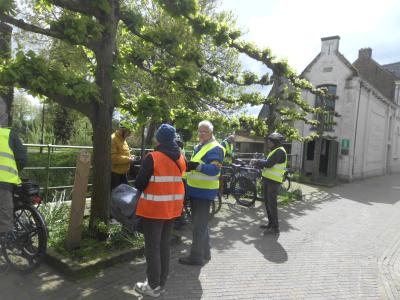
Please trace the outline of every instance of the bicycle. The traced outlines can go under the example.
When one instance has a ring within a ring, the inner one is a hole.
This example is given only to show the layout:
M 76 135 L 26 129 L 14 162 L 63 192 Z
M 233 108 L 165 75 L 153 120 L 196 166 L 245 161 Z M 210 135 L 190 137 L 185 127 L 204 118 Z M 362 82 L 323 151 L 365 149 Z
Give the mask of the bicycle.
M 259 176 L 259 172 L 257 169 L 247 165 L 244 161 L 237 159 L 233 165 L 229 166 L 222 167 L 223 171 L 221 176 L 223 181 L 221 185 L 223 187 L 221 193 L 228 197 L 231 193 L 238 204 L 248 207 L 252 206 L 257 199 L 257 195 L 256 180 Z
M 6 264 L 3 271 L 10 267 L 19 272 L 30 272 L 37 268 L 43 260 L 46 254 L 48 233 L 46 225 L 42 216 L 37 207 L 41 204 L 42 200 L 39 194 L 40 188 L 28 180 L 23 180 L 22 184 L 18 186 L 13 193 L 14 213 L 14 224 L 13 229 L 1 242 L 1 253 Z
M 288 192 L 290 190 L 291 184 L 291 179 L 290 177 L 293 172 L 291 170 L 287 169 L 284 175 L 282 184 L 281 185 L 281 191 L 286 192 Z
M 233 181 L 229 190 L 233 195 L 238 204 L 242 205 L 246 207 L 252 207 L 257 199 L 261 199 L 261 197 L 258 197 L 257 190 L 257 182 L 262 176 L 262 172 L 260 169 L 253 167 L 253 163 L 250 161 L 250 167 L 241 165 L 233 165 L 235 168 L 233 173 Z M 292 173 L 288 168 L 286 172 L 285 172 L 283 181 L 281 185 L 281 192 L 285 192 L 289 191 L 291 184 L 290 173 Z

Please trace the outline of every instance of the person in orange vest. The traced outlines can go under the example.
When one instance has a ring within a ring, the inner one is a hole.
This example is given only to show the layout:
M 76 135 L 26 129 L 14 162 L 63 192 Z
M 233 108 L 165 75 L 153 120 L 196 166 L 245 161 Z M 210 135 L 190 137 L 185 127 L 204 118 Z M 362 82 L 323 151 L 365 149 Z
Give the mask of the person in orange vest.
M 135 286 L 135 290 L 142 294 L 153 297 L 158 297 L 164 290 L 169 271 L 170 247 L 171 236 L 175 218 L 181 215 L 184 198 L 184 186 L 182 180 L 183 173 L 186 171 L 186 163 L 179 147 L 175 141 L 176 130 L 172 125 L 164 124 L 159 127 L 155 137 L 159 143 L 155 149 L 155 151 L 148 154 L 143 161 L 141 168 L 135 182 L 135 186 L 141 194 L 137 204 L 136 215 L 143 218 L 143 230 L 145 242 L 145 254 L 147 265 L 147 279 L 143 282 L 137 282 Z

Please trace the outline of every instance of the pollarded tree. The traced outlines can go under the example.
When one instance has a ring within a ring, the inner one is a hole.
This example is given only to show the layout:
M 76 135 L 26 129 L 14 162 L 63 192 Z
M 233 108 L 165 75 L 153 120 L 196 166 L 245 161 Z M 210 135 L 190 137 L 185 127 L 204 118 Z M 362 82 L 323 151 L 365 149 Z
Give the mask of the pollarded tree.
M 200 103 L 214 105 L 214 98 L 223 91 L 223 85 L 217 82 L 211 77 L 200 72 L 204 62 L 203 56 L 196 49 L 196 39 L 191 43 L 190 47 L 185 47 L 184 38 L 192 36 L 192 30 L 185 20 L 176 18 L 174 26 L 166 28 L 148 21 L 142 11 L 130 1 L 116 0 L 35 0 L 35 22 L 29 21 L 19 9 L 20 1 L 5 0 L 0 3 L 0 21 L 27 31 L 41 35 L 47 38 L 67 42 L 84 51 L 88 66 L 86 73 L 44 55 L 39 55 L 35 48 L 27 52 L 19 51 L 11 62 L 7 63 L 2 62 L 0 72 L 0 84 L 5 85 L 13 85 L 28 90 L 31 94 L 44 96 L 63 106 L 77 110 L 89 118 L 93 128 L 93 169 L 94 187 L 93 191 L 90 223 L 93 229 L 97 221 L 108 222 L 110 195 L 109 187 L 110 183 L 110 141 L 112 115 L 115 107 L 123 103 L 126 94 L 117 89 L 118 76 L 123 77 L 126 68 L 140 69 L 153 77 L 160 78 L 168 84 L 169 91 L 181 89 L 190 92 Z M 196 1 L 182 1 L 188 11 L 197 11 Z M 119 31 L 122 38 L 126 37 L 130 40 L 118 47 L 117 40 Z M 153 55 L 154 60 L 150 64 L 149 55 Z M 226 103 L 233 103 L 233 100 L 227 100 Z
M 87 116 L 93 126 L 94 165 L 93 172 L 94 184 L 90 222 L 92 226 L 99 220 L 108 223 L 110 196 L 110 177 L 105 175 L 110 174 L 110 140 L 112 116 L 114 109 L 124 103 L 125 108 L 133 110 L 138 107 L 137 103 L 155 101 L 159 107 L 167 107 L 165 95 L 152 95 L 153 91 L 143 93 L 141 86 L 136 87 L 141 93 L 135 95 L 131 92 L 123 90 L 122 79 L 127 79 L 126 75 L 139 70 L 153 78 L 157 78 L 170 95 L 179 95 L 184 93 L 194 100 L 183 104 L 195 115 L 209 106 L 216 110 L 248 104 L 258 104 L 264 100 L 256 93 L 242 93 L 235 91 L 233 87 L 254 84 L 268 85 L 281 76 L 288 78 L 294 86 L 312 88 L 304 81 L 299 80 L 285 62 L 274 61 L 269 50 L 259 50 L 250 44 L 239 41 L 240 31 L 231 28 L 227 22 L 213 19 L 199 11 L 197 0 L 169 0 L 147 1 L 147 6 L 161 7 L 170 13 L 172 19 L 167 21 L 170 26 L 165 26 L 147 18 L 146 11 L 134 1 L 124 0 L 35 0 L 35 13 L 38 17 L 34 23 L 28 21 L 18 9 L 20 1 L 2 0 L 0 7 L 0 21 L 49 38 L 67 42 L 84 51 L 87 61 L 87 72 L 83 73 L 57 60 L 51 60 L 32 51 L 26 53 L 19 51 L 11 63 L 2 63 L 0 71 L 0 84 L 7 85 L 14 84 L 19 87 L 27 89 L 30 93 L 42 95 L 64 106 L 75 109 Z M 207 64 L 208 58 L 200 45 L 235 50 L 259 61 L 271 69 L 273 76 L 266 75 L 259 79 L 248 73 L 239 76 L 233 72 L 226 71 L 222 63 Z M 141 110 L 136 109 L 136 117 L 141 116 Z M 166 114 L 168 110 L 164 109 L 159 114 Z
M 318 120 L 314 119 L 315 115 L 325 113 L 325 107 L 312 108 L 307 102 L 302 99 L 301 94 L 302 90 L 306 90 L 321 97 L 326 97 L 326 91 L 314 88 L 308 81 L 297 76 L 294 70 L 289 67 L 287 61 L 278 59 L 274 56 L 269 48 L 262 49 L 258 49 L 254 44 L 240 40 L 240 35 L 237 30 L 223 23 L 219 23 L 205 15 L 193 10 L 188 9 L 189 3 L 193 3 L 193 0 L 179 1 L 172 0 L 168 1 L 162 0 L 157 1 L 173 16 L 180 17 L 184 16 L 197 35 L 211 37 L 216 44 L 234 49 L 240 53 L 246 55 L 267 67 L 269 71 L 261 77 L 251 72 L 243 72 L 240 74 L 221 74 L 217 72 L 209 72 L 209 74 L 219 81 L 245 87 L 256 86 L 264 87 L 273 85 L 273 92 L 268 98 L 257 92 L 251 93 L 240 93 L 237 98 L 238 103 L 255 105 L 264 104 L 269 106 L 268 116 L 265 120 L 265 124 L 269 133 L 277 129 L 285 133 L 289 139 L 302 139 L 299 133 L 293 126 L 293 121 L 300 120 L 308 124 L 314 125 L 318 125 Z

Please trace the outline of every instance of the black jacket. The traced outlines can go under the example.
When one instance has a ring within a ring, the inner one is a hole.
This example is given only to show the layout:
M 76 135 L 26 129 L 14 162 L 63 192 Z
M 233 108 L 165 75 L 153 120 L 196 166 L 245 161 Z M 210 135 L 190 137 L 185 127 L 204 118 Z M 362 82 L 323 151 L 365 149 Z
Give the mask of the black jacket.
M 9 142 L 9 146 L 12 151 L 13 151 L 18 171 L 20 171 L 25 167 L 27 160 L 27 153 L 26 149 L 22 144 L 17 134 L 12 130 L 10 131 Z M 0 182 L 0 188 L 12 191 L 14 187 L 14 184 L 4 182 Z
M 142 162 L 140 170 L 136 178 L 135 186 L 141 193 L 145 190 L 148 184 L 150 179 L 154 172 L 154 163 L 153 159 L 151 155 L 147 155 Z M 155 148 L 155 151 L 159 151 L 165 154 L 173 160 L 176 161 L 178 160 L 181 154 L 181 151 L 179 147 L 174 141 L 170 143 L 160 144 Z

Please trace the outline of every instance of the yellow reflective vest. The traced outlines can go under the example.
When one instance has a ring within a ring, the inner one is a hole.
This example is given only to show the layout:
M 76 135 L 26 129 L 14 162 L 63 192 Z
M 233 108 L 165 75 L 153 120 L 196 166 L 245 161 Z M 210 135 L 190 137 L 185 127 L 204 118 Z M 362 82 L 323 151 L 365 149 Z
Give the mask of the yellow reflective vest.
M 4 128 L 0 128 L 0 182 L 4 182 L 14 184 L 20 184 L 21 182 L 20 178 L 18 174 L 18 171 L 16 163 L 13 152 L 9 145 L 10 129 Z
M 281 146 L 273 150 L 268 154 L 267 159 L 271 157 L 278 149 L 281 149 L 285 154 L 285 159 L 284 163 L 276 164 L 270 168 L 264 168 L 262 171 L 262 176 L 271 180 L 281 183 L 283 182 L 284 175 L 286 171 L 287 165 L 287 156 L 285 148 Z
M 219 179 L 220 173 L 215 176 L 210 176 L 196 170 L 191 171 L 186 173 L 188 186 L 204 189 L 219 189 Z M 204 146 L 194 155 L 192 155 L 191 161 L 196 162 L 203 163 L 202 159 L 207 152 L 216 147 L 220 147 L 223 151 L 224 148 L 216 141 L 214 141 L 209 143 Z
M 232 157 L 233 149 L 233 145 L 231 144 L 227 141 L 226 141 L 223 143 L 226 147 L 223 146 L 225 150 L 224 153 L 225 154 L 224 159 L 224 163 L 228 164 L 232 164 Z

